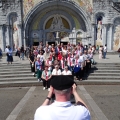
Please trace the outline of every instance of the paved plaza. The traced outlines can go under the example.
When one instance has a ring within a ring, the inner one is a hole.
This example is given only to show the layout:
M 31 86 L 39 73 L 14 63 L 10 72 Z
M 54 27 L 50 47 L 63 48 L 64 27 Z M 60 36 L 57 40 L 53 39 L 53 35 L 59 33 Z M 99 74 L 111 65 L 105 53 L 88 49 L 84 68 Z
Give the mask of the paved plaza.
M 64 54 L 58 56 L 61 61 L 61 67 L 64 68 L 65 64 L 64 55 L 69 54 L 67 57 L 67 64 L 71 65 L 73 61 L 70 57 L 70 53 L 75 50 L 75 55 L 77 55 L 79 51 L 83 51 L 81 46 L 82 44 L 86 50 L 87 46 L 93 51 L 95 47 L 89 47 L 95 45 L 97 49 L 99 45 L 99 53 L 105 52 L 107 51 L 106 59 L 99 59 L 99 55 L 98 53 L 94 55 L 94 59 L 96 64 L 87 64 L 83 70 L 83 73 L 79 68 L 78 75 L 73 78 L 77 85 L 77 90 L 80 96 L 85 102 L 90 110 L 91 116 L 91 120 L 120 120 L 120 58 L 118 53 L 120 45 L 120 4 L 119 0 L 0 0 L 0 51 L 3 51 L 3 56 L 0 60 L 0 120 L 33 120 L 35 111 L 43 102 L 45 100 L 49 90 L 43 90 L 43 81 L 40 81 L 35 71 L 32 71 L 31 68 L 33 64 L 31 65 L 29 60 L 25 56 L 24 60 L 20 60 L 19 56 L 15 56 L 15 52 L 22 54 L 25 50 L 27 55 L 29 47 L 34 49 L 34 56 L 38 54 L 39 49 L 41 54 L 44 48 L 45 53 L 43 58 L 48 59 L 45 63 L 51 65 L 50 60 L 53 56 L 55 51 L 55 55 L 62 52 Z M 11 48 L 13 51 L 13 64 L 8 64 L 6 58 L 7 54 L 11 59 Z M 77 66 L 82 66 L 82 61 L 78 64 L 77 57 L 74 61 Z M 52 51 L 52 56 L 50 55 L 50 59 L 47 58 L 48 53 L 47 50 Z M 81 78 L 80 74 L 84 75 L 83 76 L 81 81 L 77 80 L 76 77 Z M 39 60 L 37 71 L 41 69 Z M 30 58 L 32 62 L 33 57 L 31 53 Z M 10 46 L 8 51 L 6 46 Z M 47 75 L 45 71 L 45 76 L 48 77 L 48 73 Z M 49 48 L 48 49 L 47 44 L 50 44 Z M 59 48 L 58 44 L 62 44 Z M 54 64 L 58 64 L 56 60 Z M 105 47 L 107 44 L 107 49 Z M 102 44 L 103 48 L 101 46 Z
M 112 54 L 108 54 L 106 57 L 106 59 L 99 59 L 99 55 L 97 54 L 94 55 L 94 58 L 97 63 L 120 63 L 120 59 L 119 54 L 113 53 Z M 25 64 L 29 63 L 29 61 L 26 57 L 25 60 L 20 60 L 17 56 L 13 56 L 14 61 L 13 64 L 16 63 L 21 62 L 19 63 Z M 0 60 L 0 63 L 7 63 L 6 60 L 6 56 L 2 56 L 4 57 Z
M 34 114 L 36 109 L 42 104 L 46 97 L 48 93 L 48 91 L 47 90 L 43 91 L 42 86 L 37 87 L 35 86 L 31 87 L 16 87 L 0 88 L 0 113 L 0 120 L 33 120 L 34 118 Z M 120 105 L 120 85 L 79 85 L 77 90 L 82 99 L 86 102 L 89 108 L 91 115 L 91 120 L 120 120 L 120 116 L 119 114 L 120 108 L 119 103 Z M 98 59 L 98 55 L 95 55 L 94 58 L 97 63 L 97 64 L 108 63 L 120 63 L 120 60 L 119 55 L 115 54 L 111 54 L 113 55 L 107 55 L 107 59 L 103 60 L 105 59 L 100 60 Z M 17 57 L 15 55 L 13 65 L 15 64 L 16 66 L 18 63 L 25 64 L 29 64 L 29 62 L 25 57 L 25 60 L 21 60 Z M 8 64 L 6 62 L 6 57 L 2 57 L 4 58 L 0 61 L 0 63 L 4 64 Z
M 112 53 L 114 54 L 108 54 L 106 57 L 106 59 L 99 59 L 98 54 L 93 56 L 95 57 L 94 58 L 97 63 L 120 63 L 120 59 L 119 54 L 118 54 Z
M 16 87 L 12 88 L 0 88 L 0 112 L 0 120 L 33 120 L 35 111 L 43 102 L 45 99 L 48 93 L 48 91 L 47 90 L 43 91 L 42 88 L 43 87 Z M 78 88 L 77 90 L 80 96 L 86 103 L 90 111 L 91 115 L 91 120 L 120 120 L 120 113 L 119 115 L 120 108 L 119 103 L 120 105 L 120 86 L 112 86 L 114 85 L 108 86 L 94 85 L 92 86 L 78 86 Z

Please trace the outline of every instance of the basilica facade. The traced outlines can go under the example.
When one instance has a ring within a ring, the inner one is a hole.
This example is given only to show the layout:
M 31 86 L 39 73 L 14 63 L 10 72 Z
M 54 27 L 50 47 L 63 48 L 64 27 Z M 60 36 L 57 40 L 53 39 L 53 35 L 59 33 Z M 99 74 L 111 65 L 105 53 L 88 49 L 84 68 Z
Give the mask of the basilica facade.
M 32 45 L 38 45 L 41 40 L 44 44 L 49 43 L 49 44 L 54 43 L 58 43 L 62 42 L 65 43 L 69 42 L 72 44 L 76 44 L 79 42 L 83 44 L 84 45 L 103 45 L 107 44 L 108 51 L 117 51 L 120 46 L 120 6 L 117 0 L 116 1 L 108 0 L 0 0 L 0 47 L 4 51 L 6 46 L 9 45 L 14 49 L 23 45 L 25 46 Z

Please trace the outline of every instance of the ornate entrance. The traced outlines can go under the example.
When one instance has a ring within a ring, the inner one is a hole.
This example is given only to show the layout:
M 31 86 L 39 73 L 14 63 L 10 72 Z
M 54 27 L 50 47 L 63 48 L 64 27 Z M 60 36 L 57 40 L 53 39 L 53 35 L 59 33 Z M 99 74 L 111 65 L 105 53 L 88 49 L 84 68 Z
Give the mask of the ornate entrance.
M 81 41 L 85 40 L 83 39 L 88 39 L 86 38 L 86 34 L 90 31 L 91 24 L 90 26 L 90 20 L 86 15 L 85 11 L 79 7 L 72 3 L 72 1 L 66 1 L 62 0 L 58 1 L 57 0 L 55 1 L 45 1 L 35 6 L 27 16 L 25 22 L 25 35 L 24 33 L 26 40 L 25 39 L 27 46 L 28 44 L 32 45 L 34 41 L 35 42 L 38 42 L 43 41 L 44 45 L 45 44 L 48 42 L 58 42 L 56 43 L 65 42 L 69 42 L 73 44 L 76 44 L 77 36 L 77 32 L 75 32 L 79 30 L 82 31 L 81 35 L 82 33 Z
M 66 42 L 68 41 L 69 43 L 69 32 L 67 31 L 70 31 L 70 26 L 66 19 L 62 18 L 59 14 L 56 14 L 52 17 L 54 18 L 49 19 L 46 24 L 45 27 L 45 31 L 47 31 L 46 34 L 46 42 L 52 42 L 57 41 L 59 44 L 61 41 Z

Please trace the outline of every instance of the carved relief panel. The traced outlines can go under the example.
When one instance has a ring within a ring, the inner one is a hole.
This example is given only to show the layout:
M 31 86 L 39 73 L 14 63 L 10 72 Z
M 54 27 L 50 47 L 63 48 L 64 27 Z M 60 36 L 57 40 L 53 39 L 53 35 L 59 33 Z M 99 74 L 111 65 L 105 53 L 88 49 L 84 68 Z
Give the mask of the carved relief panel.
M 117 51 L 120 47 L 120 25 L 117 25 L 115 28 L 114 37 L 113 46 L 113 50 Z
M 120 18 L 117 18 L 114 23 L 115 28 L 114 26 L 114 32 L 113 45 L 113 50 L 117 51 L 120 47 Z

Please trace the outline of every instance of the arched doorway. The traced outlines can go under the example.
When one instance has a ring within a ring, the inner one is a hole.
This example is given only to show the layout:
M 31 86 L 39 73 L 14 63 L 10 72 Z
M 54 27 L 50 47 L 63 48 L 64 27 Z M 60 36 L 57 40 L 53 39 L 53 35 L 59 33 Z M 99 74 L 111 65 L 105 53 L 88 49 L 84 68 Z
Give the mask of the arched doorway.
M 48 41 L 52 40 L 51 42 L 55 41 L 59 42 L 64 40 L 66 41 L 73 42 L 73 44 L 76 44 L 76 30 L 82 30 L 82 31 L 87 33 L 91 29 L 90 18 L 89 20 L 85 12 L 78 6 L 70 1 L 64 1 L 60 0 L 62 1 L 45 1 L 41 3 L 34 7 L 31 11 L 27 16 L 25 20 L 25 34 L 24 38 L 28 38 L 26 40 L 26 45 L 31 44 L 31 46 L 34 42 L 38 42 L 43 41 L 45 44 L 47 40 Z M 55 24 L 55 29 L 53 24 L 54 23 L 56 18 L 58 18 L 58 24 Z M 58 33 L 58 37 L 57 35 Z
M 96 45 L 100 45 L 98 46 L 102 45 L 106 44 L 103 42 L 106 42 L 106 40 L 103 36 L 103 29 L 102 25 L 104 24 L 104 17 L 105 17 L 103 12 L 100 12 L 96 14 L 96 33 L 95 31 L 96 35 L 95 34 L 96 41 Z
M 69 42 L 69 38 L 71 26 L 68 22 L 69 21 L 65 19 L 65 16 L 62 16 L 58 14 L 55 14 L 53 17 L 48 20 L 45 24 L 44 31 L 47 33 L 45 33 L 46 35 L 45 39 L 46 37 L 46 42 L 50 42 L 48 43 L 53 42 L 51 43 L 56 42 L 58 43 L 63 42 Z

